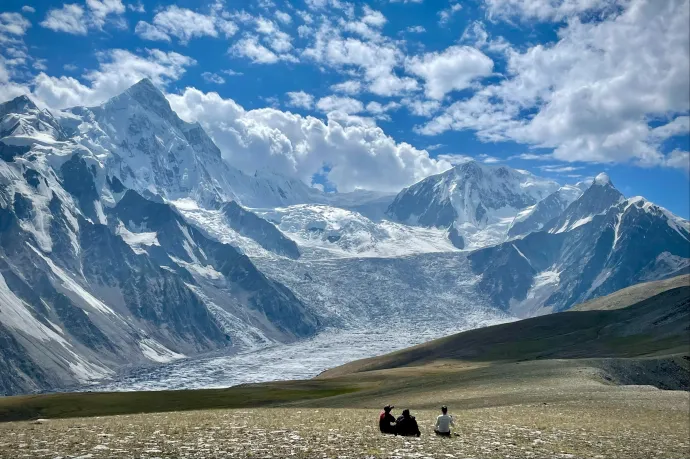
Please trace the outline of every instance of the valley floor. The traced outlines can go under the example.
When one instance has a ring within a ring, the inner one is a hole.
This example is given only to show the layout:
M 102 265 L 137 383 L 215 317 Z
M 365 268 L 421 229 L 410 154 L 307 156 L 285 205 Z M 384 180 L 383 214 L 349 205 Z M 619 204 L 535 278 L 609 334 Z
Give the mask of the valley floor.
M 612 384 L 600 361 L 545 360 L 515 364 L 434 365 L 378 371 L 335 378 L 241 386 L 224 390 L 202 391 L 59 394 L 52 396 L 8 398 L 0 406 L 0 418 L 20 418 L 51 417 L 47 420 L 0 423 L 0 458 L 222 458 L 226 457 L 299 458 L 601 458 L 613 459 L 656 458 L 686 458 L 690 456 L 690 392 L 658 389 L 652 386 Z M 421 439 L 382 436 L 376 427 L 380 406 L 394 402 L 397 414 L 408 406 L 417 417 L 422 433 Z M 440 403 L 448 404 L 458 423 L 459 436 L 448 439 L 433 436 L 433 423 Z M 234 408 L 155 413 L 167 409 L 188 410 L 197 406 Z M 152 413 L 99 416 L 108 413 L 128 413 L 142 409 Z M 57 418 L 88 414 L 96 417 Z
M 0 458 L 44 458 L 67 457 L 96 458 L 219 458 L 223 457 L 302 458 L 550 458 L 687 458 L 690 451 L 687 417 L 688 398 L 686 393 L 670 392 L 661 397 L 640 391 L 640 405 L 623 410 L 615 405 L 590 401 L 548 404 L 539 403 L 475 409 L 456 412 L 459 436 L 449 439 L 435 437 L 432 426 L 436 412 L 427 410 L 415 412 L 422 432 L 421 438 L 406 438 L 380 435 L 376 425 L 377 409 L 313 409 L 303 408 L 199 411 L 53 420 L 40 424 L 14 423 L 0 424 Z

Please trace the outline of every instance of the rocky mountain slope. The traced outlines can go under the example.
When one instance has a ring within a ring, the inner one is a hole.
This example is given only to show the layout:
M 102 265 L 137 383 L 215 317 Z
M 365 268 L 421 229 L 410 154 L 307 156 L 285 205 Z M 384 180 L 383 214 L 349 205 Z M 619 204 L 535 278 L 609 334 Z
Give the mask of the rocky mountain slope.
M 222 199 L 225 187 L 209 186 L 205 160 L 216 157 L 200 155 L 213 149 L 210 139 L 168 116 L 168 123 L 180 130 L 157 128 L 140 115 L 144 107 L 121 99 L 144 97 L 145 82 L 98 108 L 83 111 L 85 119 L 109 119 L 109 129 L 118 124 L 106 114 L 115 105 L 131 123 L 125 130 L 131 134 L 135 120 L 153 130 L 135 132 L 138 151 L 133 155 L 124 154 L 125 144 L 110 145 L 117 153 L 97 148 L 95 143 L 70 130 L 79 109 L 73 110 L 64 127 L 50 113 L 40 110 L 24 96 L 0 106 L 4 158 L 0 163 L 0 325 L 5 345 L 0 359 L 4 368 L 0 391 L 6 393 L 66 386 L 104 378 L 123 366 L 159 363 L 221 348 L 260 341 L 288 341 L 314 333 L 319 322 L 288 289 L 259 272 L 249 258 L 235 248 L 211 238 L 186 222 L 164 198 L 185 192 L 201 201 Z M 158 150 L 141 151 L 154 145 L 141 140 L 165 132 L 178 155 L 163 155 Z M 144 100 L 153 120 L 169 114 L 161 97 Z M 199 175 L 188 188 L 184 177 L 192 169 Z M 279 233 L 272 225 L 254 216 L 257 221 Z M 92 134 L 94 127 L 79 126 Z
M 298 180 L 265 170 L 249 176 L 230 166 L 200 126 L 182 121 L 171 109 L 163 94 L 146 79 L 100 106 L 50 113 L 23 96 L 0 105 L 0 343 L 0 394 L 73 386 L 107 378 L 123 369 L 162 364 L 209 352 L 234 353 L 307 338 L 324 329 L 371 332 L 384 322 L 396 327 L 395 332 L 413 329 L 432 339 L 445 331 L 438 322 L 464 329 L 562 309 L 637 282 L 664 278 L 688 269 L 688 222 L 640 198 L 625 199 L 603 175 L 589 185 L 559 185 L 523 171 L 468 162 L 406 188 L 397 195 L 360 190 L 344 194 L 322 192 Z M 334 338 L 333 343 L 345 356 L 350 342 Z
M 610 293 L 639 282 L 660 279 L 687 272 L 690 265 L 690 225 L 664 209 L 638 197 L 626 199 L 614 186 L 606 174 L 600 174 L 582 196 L 569 205 L 561 215 L 547 223 L 542 230 L 518 239 L 474 252 L 469 256 L 475 272 L 482 277 L 478 285 L 481 290 L 491 296 L 494 303 L 521 317 L 565 310 L 577 303 Z
M 508 238 L 513 238 L 541 230 L 550 222 L 561 215 L 569 205 L 582 195 L 582 193 L 589 187 L 587 183 L 582 182 L 575 185 L 565 185 L 536 204 L 518 213 L 511 223 L 507 233 Z

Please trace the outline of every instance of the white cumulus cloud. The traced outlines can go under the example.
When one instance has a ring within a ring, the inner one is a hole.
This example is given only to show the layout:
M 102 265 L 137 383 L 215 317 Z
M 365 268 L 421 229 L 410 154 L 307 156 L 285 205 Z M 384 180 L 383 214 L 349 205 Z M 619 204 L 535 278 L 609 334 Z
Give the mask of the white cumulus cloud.
M 48 12 L 45 18 L 39 25 L 57 32 L 63 32 L 78 35 L 86 35 L 88 30 L 87 24 L 85 18 L 85 13 L 84 8 L 76 4 L 65 4 L 61 9 L 53 9 Z
M 523 20 L 554 21 L 560 21 L 567 17 L 579 15 L 585 13 L 594 13 L 613 9 L 618 5 L 625 4 L 627 1 L 613 0 L 531 0 L 527 1 L 521 0 L 484 0 L 485 7 L 489 18 L 501 18 L 506 19 L 517 18 Z
M 121 0 L 86 0 L 86 4 L 90 12 L 90 18 L 93 25 L 97 28 L 101 28 L 104 26 L 109 15 L 120 15 L 124 13 L 126 9 Z
M 0 34 L 8 34 L 22 37 L 31 26 L 31 23 L 19 13 L 11 13 L 5 12 L 0 14 Z
M 405 65 L 408 72 L 425 79 L 425 90 L 428 97 L 435 99 L 441 99 L 448 93 L 455 90 L 461 90 L 470 86 L 476 79 L 490 75 L 493 70 L 493 61 L 476 48 L 465 46 L 452 46 L 441 52 L 435 52 L 409 58 Z
M 260 43 L 258 37 L 254 36 L 247 36 L 234 44 L 230 49 L 230 51 L 233 55 L 250 59 L 253 63 L 264 64 L 272 64 L 277 62 L 281 59 L 278 55 Z
M 349 80 L 344 82 L 331 85 L 330 89 L 335 92 L 345 93 L 351 95 L 357 94 L 362 90 L 362 85 L 359 81 L 355 80 Z
M 431 159 L 425 150 L 419 150 L 406 143 L 398 143 L 375 125 L 347 115 L 335 113 L 324 121 L 310 116 L 306 117 L 269 108 L 248 111 L 232 100 L 223 98 L 215 93 L 205 93 L 188 87 L 181 95 L 167 95 L 174 109 L 186 120 L 200 122 L 213 138 L 229 163 L 249 173 L 265 166 L 292 175 L 309 184 L 314 174 L 324 172 L 324 167 L 328 167 L 326 179 L 340 191 L 351 191 L 358 187 L 367 189 L 396 191 L 429 175 L 441 172 L 451 166 L 447 161 Z
M 83 5 L 75 3 L 69 4 L 63 4 L 61 8 L 55 8 L 48 11 L 45 18 L 40 24 L 41 26 L 52 30 L 56 32 L 62 32 L 77 35 L 86 35 L 89 29 L 101 29 L 109 22 L 116 27 L 122 29 L 126 29 L 127 25 L 122 16 L 127 9 L 121 0 L 87 0 Z
M 364 106 L 362 102 L 354 98 L 348 97 L 334 96 L 332 95 L 321 98 L 316 104 L 316 108 L 321 111 L 326 113 L 334 111 L 339 111 L 348 114 L 356 114 L 364 111 Z
M 225 83 L 225 79 L 221 76 L 215 73 L 209 72 L 204 72 L 202 73 L 202 77 L 207 83 L 218 84 L 223 84 Z
M 395 96 L 417 89 L 418 85 L 414 78 L 398 76 L 395 69 L 403 63 L 404 54 L 395 43 L 386 40 L 382 41 L 373 41 L 350 37 L 344 37 L 339 29 L 326 20 L 319 28 L 311 45 L 303 51 L 303 55 L 317 63 L 337 70 L 344 71 L 352 70 L 361 74 L 367 85 L 368 91 L 381 96 Z
M 162 39 L 163 36 L 172 36 L 178 38 L 181 42 L 186 43 L 192 38 L 205 36 L 218 37 L 215 18 L 211 16 L 202 14 L 188 9 L 173 5 L 157 13 L 154 17 L 151 25 L 144 22 L 139 22 L 137 26 L 137 31 L 143 38 L 150 39 Z
M 303 91 L 297 91 L 295 92 L 290 92 L 286 93 L 289 99 L 287 105 L 298 108 L 309 109 L 313 108 L 314 102 L 314 96 Z
M 123 91 L 143 78 L 150 78 L 155 85 L 163 88 L 169 83 L 178 79 L 185 73 L 186 68 L 195 64 L 195 60 L 175 52 L 165 52 L 157 49 L 147 50 L 145 55 L 138 55 L 126 50 L 116 49 L 97 53 L 100 68 L 86 72 L 82 77 L 88 84 L 83 83 L 76 79 L 68 76 L 54 77 L 41 72 L 34 80 L 33 96 L 51 108 L 65 108 L 80 105 L 90 106 L 99 104 Z
M 447 8 L 442 10 L 438 13 L 439 19 L 439 24 L 443 26 L 449 23 L 453 16 L 462 9 L 462 5 L 459 3 L 453 3 Z
M 677 153 L 673 156 L 664 154 L 661 143 L 664 138 L 686 130 L 687 122 L 685 117 L 690 109 L 690 45 L 688 38 L 688 24 L 690 20 L 690 3 L 686 0 L 630 0 L 620 12 L 612 13 L 601 20 L 583 22 L 574 17 L 559 32 L 559 39 L 556 43 L 535 45 L 524 50 L 507 49 L 508 71 L 503 81 L 480 89 L 472 98 L 455 102 L 434 119 L 420 128 L 420 132 L 433 135 L 448 130 L 473 129 L 484 140 L 511 140 L 552 150 L 551 157 L 566 161 L 617 162 L 631 162 L 642 165 L 676 165 L 684 155 Z M 649 126 L 648 119 L 670 118 L 670 124 L 657 131 Z M 525 110 L 534 113 L 530 118 L 524 117 Z

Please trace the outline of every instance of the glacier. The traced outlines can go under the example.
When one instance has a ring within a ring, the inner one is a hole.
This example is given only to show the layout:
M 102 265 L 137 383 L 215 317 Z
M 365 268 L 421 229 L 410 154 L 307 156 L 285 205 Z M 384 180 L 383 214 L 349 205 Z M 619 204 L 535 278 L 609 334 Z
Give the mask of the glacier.
M 349 193 L 327 193 L 274 171 L 260 170 L 250 176 L 231 166 L 201 126 L 179 119 L 162 93 L 148 80 L 144 80 L 98 107 L 77 107 L 55 113 L 40 109 L 24 95 L 0 105 L 0 313 L 0 393 L 9 394 L 53 390 L 116 390 L 215 387 L 258 381 L 308 377 L 349 360 L 384 353 L 458 331 L 567 309 L 577 303 L 641 281 L 663 278 L 690 270 L 689 223 L 641 197 L 625 198 L 607 176 L 599 175 L 592 183 L 562 184 L 508 167 L 465 162 L 393 194 L 362 189 Z

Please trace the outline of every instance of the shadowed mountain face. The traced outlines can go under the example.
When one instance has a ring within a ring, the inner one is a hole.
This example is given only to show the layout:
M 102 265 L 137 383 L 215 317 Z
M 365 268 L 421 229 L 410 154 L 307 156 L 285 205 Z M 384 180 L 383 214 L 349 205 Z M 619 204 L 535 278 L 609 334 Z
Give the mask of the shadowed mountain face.
M 561 188 L 525 211 L 521 212 L 513 221 L 508 232 L 508 237 L 513 238 L 526 235 L 530 233 L 542 230 L 548 224 L 558 218 L 571 203 L 580 197 L 585 189 L 587 184 L 579 183 L 573 186 L 568 185 Z
M 226 218 L 228 225 L 242 235 L 249 237 L 254 240 L 267 250 L 294 259 L 299 258 L 300 253 L 296 243 L 282 234 L 275 226 L 252 212 L 245 209 L 235 202 L 231 201 L 223 206 L 221 210 Z
M 157 244 L 146 245 L 146 250 L 150 257 L 182 276 L 191 275 L 193 284 L 202 289 L 208 284 L 218 291 L 225 292 L 228 298 L 243 305 L 257 315 L 256 323 L 266 322 L 287 336 L 305 337 L 315 333 L 318 322 L 288 289 L 264 276 L 247 257 L 229 245 L 220 243 L 203 235 L 198 229 L 190 225 L 168 205 L 146 200 L 130 189 L 110 212 L 113 229 L 124 228 L 136 237 L 135 230 L 146 233 L 155 233 Z M 278 232 L 273 225 L 257 217 L 251 222 L 269 227 Z M 256 229 L 245 224 L 247 231 Z
M 106 376 L 120 365 L 164 361 L 232 345 L 233 326 L 251 327 L 277 339 L 291 339 L 312 334 L 318 323 L 288 289 L 262 275 L 248 258 L 232 247 L 210 239 L 184 221 L 169 205 L 146 200 L 137 193 L 117 186 L 119 200 L 113 208 L 102 208 L 100 201 L 88 199 L 96 195 L 93 175 L 75 155 L 63 164 L 61 175 L 73 174 L 66 191 L 54 176 L 38 173 L 36 194 L 27 197 L 20 190 L 31 186 L 19 175 L 12 196 L 4 187 L 0 197 L 11 206 L 0 208 L 0 225 L 3 237 L 0 247 L 0 294 L 3 300 L 0 315 L 3 325 L 3 362 L 8 368 L 0 388 L 5 393 L 72 385 Z M 36 220 L 41 217 L 50 223 L 48 227 L 37 227 Z M 244 319 L 241 326 L 237 317 L 240 313 Z
M 510 168 L 486 166 L 476 162 L 470 161 L 441 174 L 429 177 L 403 190 L 389 207 L 388 214 L 400 221 L 412 221 L 422 226 L 449 227 L 457 221 L 461 223 L 468 222 L 478 226 L 486 225 L 490 217 L 489 213 L 506 207 L 522 209 L 535 204 L 557 188 L 555 183 L 540 179 L 527 173 L 522 173 Z

